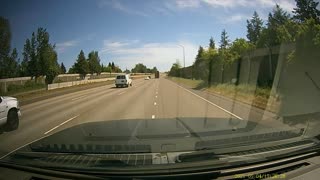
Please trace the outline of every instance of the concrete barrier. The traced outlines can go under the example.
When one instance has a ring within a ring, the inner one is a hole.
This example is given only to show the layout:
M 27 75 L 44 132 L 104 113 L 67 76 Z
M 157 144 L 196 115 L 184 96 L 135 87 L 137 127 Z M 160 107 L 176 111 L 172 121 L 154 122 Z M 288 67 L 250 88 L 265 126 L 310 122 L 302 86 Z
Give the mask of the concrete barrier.
M 75 81 L 59 83 L 49 84 L 47 89 L 49 90 L 61 88 L 73 86 L 92 83 L 98 82 L 111 81 L 115 79 L 116 78 L 105 78 L 103 79 L 99 79 L 87 80 Z

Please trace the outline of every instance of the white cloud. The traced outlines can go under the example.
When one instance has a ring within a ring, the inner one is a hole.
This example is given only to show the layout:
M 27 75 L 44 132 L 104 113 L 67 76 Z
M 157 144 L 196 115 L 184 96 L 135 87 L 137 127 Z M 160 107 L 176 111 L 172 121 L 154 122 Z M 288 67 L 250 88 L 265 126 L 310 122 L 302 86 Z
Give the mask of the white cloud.
M 140 43 L 135 45 L 123 43 L 124 44 L 119 43 L 113 44 L 113 48 L 110 48 L 110 44 L 104 44 L 104 46 L 99 53 L 102 56 L 106 56 L 110 58 L 111 55 L 116 62 L 116 64 L 119 64 L 122 69 L 129 68 L 133 68 L 135 64 L 139 63 L 143 63 L 148 67 L 156 66 L 159 70 L 163 71 L 167 71 L 176 60 L 177 59 L 181 60 L 180 61 L 183 65 L 183 51 L 179 44 L 183 45 L 185 47 L 186 65 L 187 66 L 191 65 L 193 62 L 197 53 L 198 45 L 193 44 L 187 41 L 178 41 L 180 42 L 156 43 L 148 43 L 142 44 Z
M 198 0 L 176 0 L 176 4 L 178 8 L 198 8 L 200 5 L 200 1 Z
M 268 8 L 273 7 L 276 5 L 274 4 L 279 4 L 283 9 L 289 12 L 291 12 L 295 6 L 295 2 L 292 0 L 204 0 L 202 1 L 210 6 L 217 8 L 223 7 L 224 8 L 231 8 L 248 7 L 253 8 L 251 7 L 258 8 Z
M 221 22 L 225 24 L 226 23 L 233 23 L 243 21 L 247 21 L 245 20 L 252 18 L 248 15 L 240 14 L 236 14 L 228 17 L 223 17 L 223 19 L 221 19 Z
M 98 7 L 102 8 L 106 6 L 110 6 L 115 9 L 123 12 L 129 14 L 133 15 L 137 15 L 146 17 L 150 16 L 144 12 L 130 8 L 121 3 L 119 2 L 121 1 L 115 0 L 110 1 L 102 0 L 100 2 L 99 0 Z
M 59 43 L 56 44 L 57 50 L 58 51 L 61 53 L 65 51 L 67 48 L 76 46 L 80 43 L 79 42 L 78 40 L 69 40 L 71 41 L 67 41 Z

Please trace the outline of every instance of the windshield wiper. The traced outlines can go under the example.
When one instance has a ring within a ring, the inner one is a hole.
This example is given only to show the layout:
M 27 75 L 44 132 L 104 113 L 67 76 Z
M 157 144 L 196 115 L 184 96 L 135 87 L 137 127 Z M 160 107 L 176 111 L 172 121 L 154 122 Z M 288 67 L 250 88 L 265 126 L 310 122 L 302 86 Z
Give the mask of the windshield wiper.
M 319 149 L 319 145 L 315 141 L 309 140 L 303 140 L 305 141 L 301 141 L 290 143 L 284 144 L 268 147 L 254 149 L 243 151 L 229 153 L 221 154 L 217 154 L 215 153 L 215 149 L 204 148 L 200 150 L 197 149 L 197 151 L 188 153 L 180 154 L 177 159 L 177 162 L 189 162 L 209 160 L 217 160 L 222 161 L 224 160 L 228 162 L 241 161 L 247 161 L 261 159 L 265 159 L 269 156 L 278 156 L 282 154 L 287 154 L 292 152 L 296 152 L 305 150 L 309 150 L 318 147 Z

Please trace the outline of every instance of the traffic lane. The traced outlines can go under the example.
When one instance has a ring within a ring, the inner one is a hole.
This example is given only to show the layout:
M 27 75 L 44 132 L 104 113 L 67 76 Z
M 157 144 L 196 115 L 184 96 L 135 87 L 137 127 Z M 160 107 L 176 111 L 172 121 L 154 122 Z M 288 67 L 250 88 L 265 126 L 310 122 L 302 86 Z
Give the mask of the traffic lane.
M 175 117 L 201 117 L 205 119 L 208 118 L 223 118 L 228 120 L 234 122 L 238 120 L 242 121 L 242 124 L 245 124 L 249 121 L 257 123 L 258 126 L 256 127 L 254 132 L 271 131 L 280 131 L 286 129 L 298 128 L 296 127 L 285 124 L 280 120 L 267 116 L 263 119 L 261 119 L 264 115 L 264 113 L 258 112 L 247 107 L 241 107 L 241 104 L 237 104 L 236 102 L 220 102 L 221 99 L 217 99 L 216 101 L 212 101 L 212 95 L 205 93 L 198 92 L 194 90 L 187 89 L 172 81 L 162 78 L 160 85 L 160 97 L 159 101 L 161 101 L 159 111 L 160 117 L 170 118 Z M 165 94 L 165 96 L 161 96 L 161 94 Z M 241 113 L 238 112 L 241 108 Z
M 122 92 L 129 89 L 127 88 L 116 88 L 114 92 L 108 93 L 103 92 L 101 93 L 95 93 L 95 89 L 94 91 L 88 93 L 93 95 L 90 95 L 85 98 L 79 99 L 75 102 L 71 101 L 60 101 L 60 104 L 55 104 L 40 110 L 32 111 L 27 112 L 23 114 L 23 118 L 21 119 L 19 129 L 14 131 L 5 133 L 0 136 L 1 145 L 0 146 L 0 154 L 5 154 L 18 147 L 34 140 L 42 137 L 51 129 L 58 126 L 71 119 L 75 117 L 93 107 L 98 105 L 102 102 L 112 102 L 113 97 L 118 95 L 121 91 Z M 139 82 L 144 84 L 144 81 Z
M 146 81 L 139 85 L 128 88 L 128 90 L 123 93 L 116 94 L 114 97 L 100 101 L 99 104 L 92 105 L 90 109 L 88 109 L 78 117 L 71 123 L 66 124 L 64 127 L 58 130 L 76 125 L 85 123 L 90 122 L 105 121 L 112 120 L 135 119 L 151 119 L 155 112 L 155 107 L 153 106 L 154 98 L 154 88 L 157 81 L 155 80 L 150 81 Z
M 238 118 L 227 112 L 222 110 L 206 101 L 205 97 L 200 98 L 178 86 L 178 84 L 161 77 L 159 85 L 158 98 L 157 96 L 158 102 L 158 108 L 157 117 L 162 118 L 190 117 L 200 117 L 207 118 L 205 117 L 224 118 Z
M 38 110 L 44 108 L 46 107 L 44 106 L 50 106 L 50 107 L 56 104 L 60 104 L 62 100 L 64 102 L 68 101 L 72 101 L 80 99 L 86 97 L 95 96 L 97 92 L 98 93 L 101 93 L 110 91 L 115 90 L 115 85 L 113 84 L 109 85 L 105 85 L 105 86 L 88 89 L 72 93 L 70 93 L 63 95 L 51 98 L 41 101 L 26 105 L 22 106 L 21 108 L 23 112 L 31 111 L 34 110 Z M 140 78 L 139 80 L 135 80 L 134 83 L 139 83 L 143 82 Z

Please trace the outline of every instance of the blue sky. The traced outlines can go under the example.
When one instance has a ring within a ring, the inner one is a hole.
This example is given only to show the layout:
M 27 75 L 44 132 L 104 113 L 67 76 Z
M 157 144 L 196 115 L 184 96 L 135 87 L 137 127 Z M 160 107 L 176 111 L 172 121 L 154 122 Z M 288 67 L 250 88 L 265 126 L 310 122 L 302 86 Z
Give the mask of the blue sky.
M 113 61 L 123 69 L 132 69 L 136 63 L 143 63 L 149 67 L 155 66 L 162 71 L 168 70 L 177 59 L 182 60 L 182 48 L 178 45 L 184 45 L 186 54 L 186 66 L 192 65 L 199 45 L 206 46 L 211 35 L 218 45 L 222 29 L 226 29 L 231 40 L 246 36 L 246 19 L 250 18 L 255 9 L 264 20 L 277 2 L 287 12 L 291 12 L 295 4 L 294 0 L 169 0 L 56 0 L 52 1 L 46 0 L 11 0 L 6 2 L 1 2 L 0 15 L 9 19 L 11 27 L 12 37 L 11 48 L 16 47 L 21 55 L 26 38 L 30 38 L 33 31 L 40 27 L 46 28 L 50 35 L 50 42 L 56 45 L 59 63 L 63 62 L 68 68 L 74 63 L 81 49 L 87 54 L 93 50 L 99 51 L 99 55 L 103 64 Z

